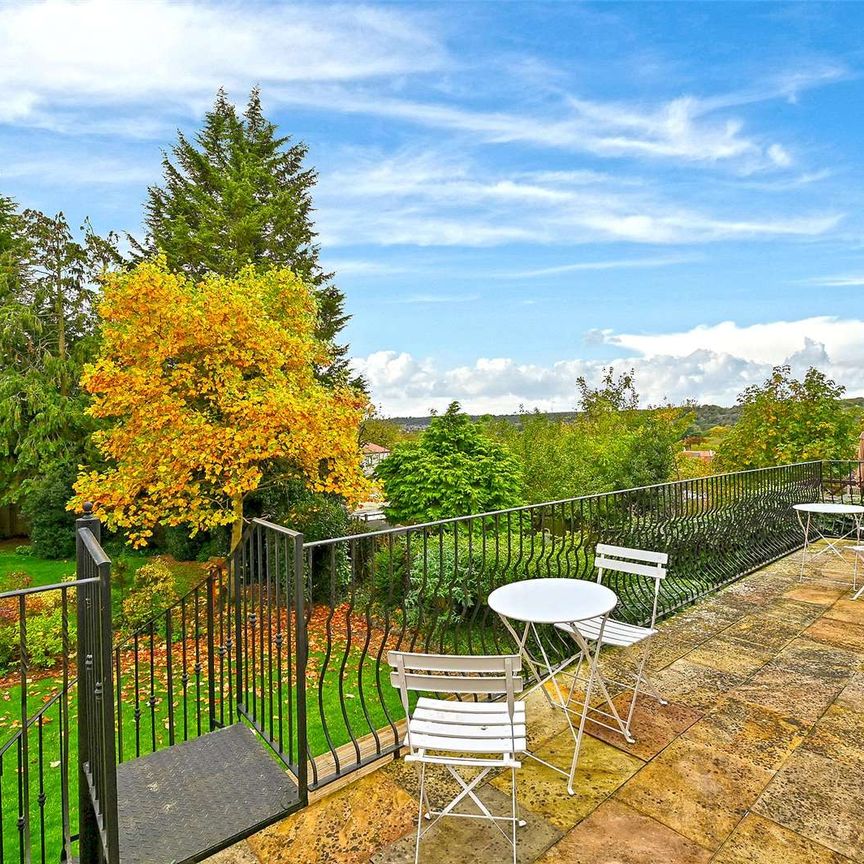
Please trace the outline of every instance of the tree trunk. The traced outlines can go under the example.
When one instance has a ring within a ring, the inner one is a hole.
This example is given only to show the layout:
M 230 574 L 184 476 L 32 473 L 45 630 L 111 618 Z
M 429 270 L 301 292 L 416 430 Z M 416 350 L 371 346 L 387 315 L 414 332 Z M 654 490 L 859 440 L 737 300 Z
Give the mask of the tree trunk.
M 232 505 L 234 516 L 234 521 L 232 526 L 231 547 L 232 554 L 241 541 L 244 527 L 243 518 L 243 495 L 235 497 L 232 501 Z

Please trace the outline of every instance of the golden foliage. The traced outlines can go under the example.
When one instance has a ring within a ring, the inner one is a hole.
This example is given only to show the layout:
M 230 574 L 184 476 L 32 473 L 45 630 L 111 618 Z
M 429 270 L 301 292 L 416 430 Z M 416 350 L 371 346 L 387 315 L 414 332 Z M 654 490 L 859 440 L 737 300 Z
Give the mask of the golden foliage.
M 78 509 L 90 499 L 112 527 L 126 528 L 134 545 L 144 545 L 157 524 L 188 525 L 193 532 L 233 523 L 238 501 L 258 487 L 267 465 L 279 460 L 303 476 L 311 490 L 340 494 L 353 504 L 368 491 L 360 466 L 358 428 L 366 406 L 365 396 L 348 387 L 326 387 L 315 378 L 314 366 L 327 361 L 326 351 L 314 335 L 316 305 L 310 290 L 292 272 L 282 269 L 260 273 L 250 266 L 231 279 L 213 274 L 196 283 L 167 270 L 164 260 L 158 259 L 107 277 L 100 311 L 103 321 L 103 341 L 98 361 L 86 369 L 82 383 L 94 398 L 89 412 L 108 423 L 93 439 L 110 468 L 80 474 L 69 509 Z

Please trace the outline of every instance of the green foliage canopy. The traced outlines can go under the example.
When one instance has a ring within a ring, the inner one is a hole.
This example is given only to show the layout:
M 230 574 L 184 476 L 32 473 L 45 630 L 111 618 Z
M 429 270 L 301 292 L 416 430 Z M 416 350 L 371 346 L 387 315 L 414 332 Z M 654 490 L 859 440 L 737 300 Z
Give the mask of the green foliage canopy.
M 434 417 L 418 441 L 398 445 L 392 454 L 377 466 L 376 476 L 382 482 L 388 503 L 385 513 L 390 522 L 408 524 L 504 509 L 519 505 L 522 501 L 519 488 L 520 468 L 518 461 L 505 447 L 487 437 L 461 410 L 458 402 L 453 402 L 444 414 Z
M 62 212 L 51 218 L 31 209 L 19 214 L 8 199 L 0 199 L 0 402 L 0 502 L 18 502 L 31 523 L 33 545 L 46 557 L 63 557 L 68 554 L 73 531 L 62 506 L 71 494 L 71 483 L 80 462 L 84 460 L 94 422 L 84 414 L 88 400 L 78 384 L 84 364 L 94 356 L 97 326 L 95 308 L 98 278 L 105 267 L 119 260 L 113 235 L 103 240 L 85 224 L 83 240 L 76 240 Z
M 593 388 L 582 378 L 578 379 L 580 412 L 571 420 L 553 418 L 539 412 L 523 413 L 517 425 L 503 421 L 487 421 L 485 429 L 517 456 L 521 466 L 520 478 L 523 497 L 531 504 L 599 492 L 638 487 L 677 478 L 675 456 L 690 419 L 686 410 L 669 406 L 651 409 L 638 409 L 639 399 L 632 371 L 615 378 L 613 369 L 605 370 L 600 386 Z
M 330 365 L 321 370 L 322 377 L 344 379 L 347 375 L 346 347 L 334 342 L 348 319 L 344 312 L 344 294 L 332 283 L 333 275 L 320 268 L 312 218 L 312 190 L 318 178 L 315 170 L 303 167 L 308 147 L 276 133 L 278 128 L 264 116 L 257 87 L 252 92 L 242 116 L 221 89 L 194 141 L 178 132 L 178 142 L 163 159 L 163 186 L 150 186 L 146 208 L 147 236 L 142 244 L 132 241 L 141 257 L 164 253 L 169 269 L 199 281 L 209 272 L 232 278 L 248 264 L 275 269 L 288 268 L 314 289 L 318 306 L 317 337 L 329 347 Z
M 794 378 L 788 365 L 774 367 L 771 375 L 763 384 L 749 387 L 740 394 L 737 402 L 741 407 L 740 420 L 721 440 L 718 455 L 718 465 L 724 470 L 732 471 L 820 459 L 854 459 L 858 435 L 861 425 L 860 412 L 840 399 L 845 389 L 815 368 L 809 368 L 801 381 Z

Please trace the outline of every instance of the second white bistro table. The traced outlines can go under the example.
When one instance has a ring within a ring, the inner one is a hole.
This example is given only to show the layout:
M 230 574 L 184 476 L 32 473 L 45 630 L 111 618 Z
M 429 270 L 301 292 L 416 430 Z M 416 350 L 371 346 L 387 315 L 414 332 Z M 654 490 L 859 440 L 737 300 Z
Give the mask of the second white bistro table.
M 525 754 L 568 777 L 568 792 L 574 795 L 573 782 L 593 687 L 598 681 L 607 702 L 612 704 L 597 663 L 602 642 L 602 634 L 609 614 L 618 602 L 616 594 L 608 588 L 595 582 L 569 578 L 538 578 L 511 583 L 497 588 L 489 595 L 488 604 L 499 616 L 517 643 L 520 653 L 550 703 L 563 710 L 574 739 L 574 753 L 569 773 L 529 753 Z M 572 625 L 572 634 L 584 656 L 589 659 L 589 670 L 585 690 L 585 698 L 577 730 L 573 725 L 568 707 L 569 695 L 566 700 L 556 677 L 556 670 L 552 665 L 537 631 L 537 624 L 560 624 Z M 591 651 L 587 642 L 575 626 L 575 622 L 598 618 L 601 623 L 595 651 Z M 543 666 L 554 687 L 556 699 L 552 699 L 543 684 L 539 666 Z M 542 662 L 532 657 L 528 649 L 528 641 L 532 634 L 542 656 Z M 520 622 L 524 625 L 520 636 L 512 622 Z
M 854 536 L 856 545 L 861 545 L 862 519 L 864 512 L 864 506 L 849 504 L 818 502 L 794 504 L 793 506 L 804 535 L 804 545 L 802 550 L 800 578 L 804 578 L 806 564 L 827 553 L 832 553 L 843 561 L 843 555 L 839 543 Z M 819 525 L 818 516 L 838 516 L 853 516 L 853 528 L 839 536 L 827 536 Z M 815 527 L 816 539 L 826 541 L 826 546 L 813 553 L 809 551 L 814 542 L 810 540 L 811 527 Z M 853 591 L 857 584 L 857 560 L 853 572 Z M 857 550 L 854 554 L 857 558 Z

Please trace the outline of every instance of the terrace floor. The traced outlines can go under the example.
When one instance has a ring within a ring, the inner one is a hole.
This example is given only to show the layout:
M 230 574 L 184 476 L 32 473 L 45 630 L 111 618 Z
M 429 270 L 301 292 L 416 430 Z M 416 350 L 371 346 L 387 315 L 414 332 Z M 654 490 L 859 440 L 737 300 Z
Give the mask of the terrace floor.
M 583 745 L 573 798 L 567 795 L 565 778 L 527 759 L 518 775 L 518 793 L 525 826 L 519 833 L 519 861 L 546 864 L 635 864 L 646 862 L 738 864 L 835 864 L 864 860 L 864 598 L 852 603 L 849 592 L 813 572 L 801 583 L 797 553 L 758 571 L 663 623 L 653 649 L 654 679 L 669 700 L 668 707 L 640 698 L 633 726 L 638 743 L 628 746 L 620 736 L 595 728 Z M 412 863 L 417 789 L 415 769 L 399 759 L 384 766 L 213 858 L 212 864 Z M 509 861 L 509 848 L 489 823 L 453 819 L 441 822 L 422 842 L 421 861 L 443 864 Z M 573 742 L 561 713 L 548 708 L 540 690 L 528 695 L 529 746 L 550 762 L 568 767 Z M 480 796 L 508 811 L 506 777 L 490 781 Z M 443 776 L 430 795 L 451 791 Z M 627 658 L 607 654 L 607 664 L 616 665 Z

